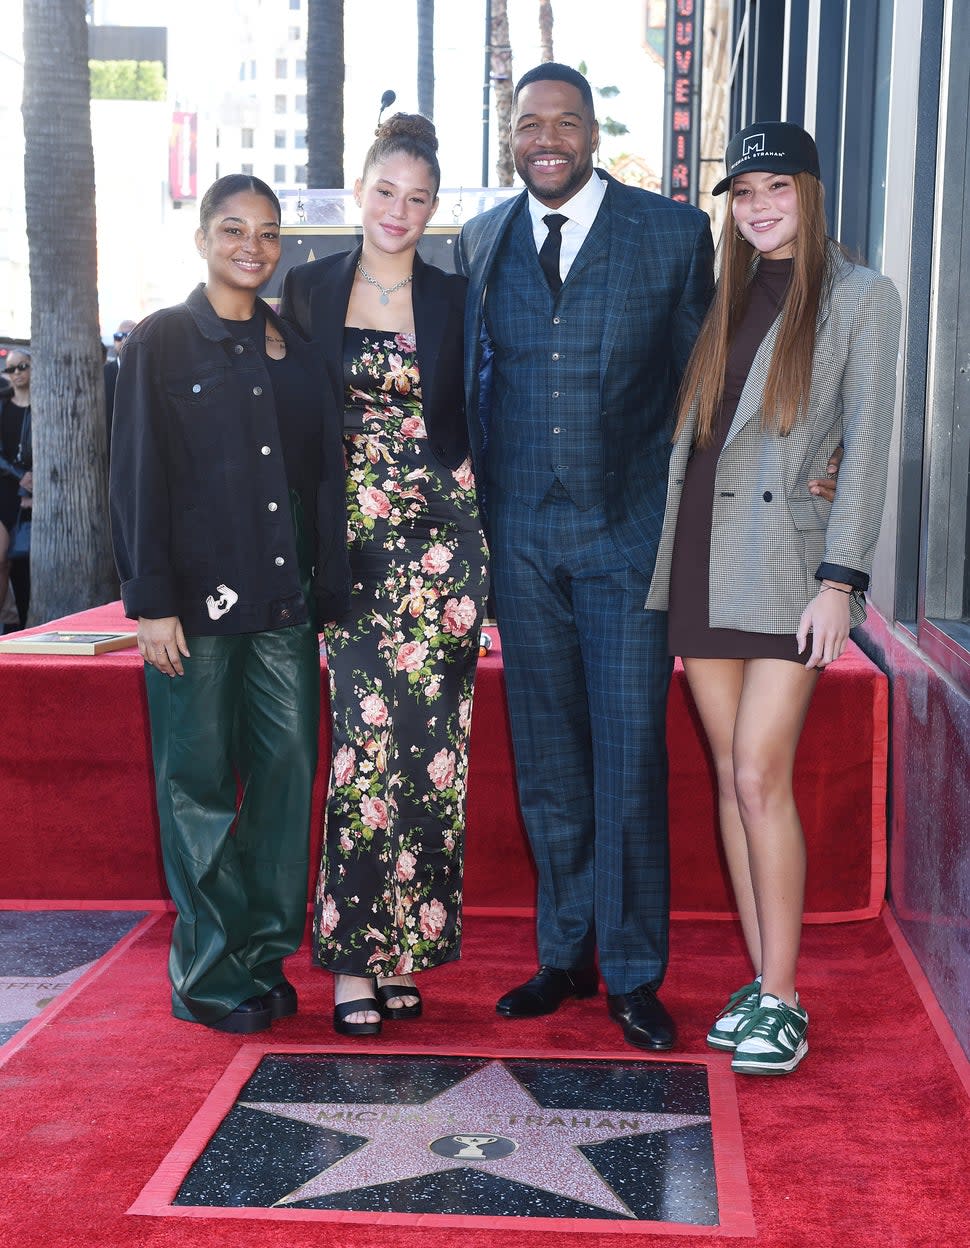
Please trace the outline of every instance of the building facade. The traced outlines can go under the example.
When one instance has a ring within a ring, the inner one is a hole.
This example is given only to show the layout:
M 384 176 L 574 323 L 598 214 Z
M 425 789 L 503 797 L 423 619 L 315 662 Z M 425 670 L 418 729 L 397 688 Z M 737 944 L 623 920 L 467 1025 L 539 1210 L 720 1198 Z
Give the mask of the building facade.
M 894 913 L 964 1049 L 970 1054 L 970 572 L 967 560 L 970 477 L 970 266 L 962 263 L 964 240 L 970 245 L 970 60 L 970 7 L 961 0 L 733 0 L 729 132 L 757 120 L 789 120 L 805 126 L 818 140 L 830 233 L 867 263 L 893 277 L 903 299 L 903 326 L 898 371 L 897 420 L 885 515 L 873 573 L 870 617 L 857 639 L 890 679 L 889 899 Z
M 216 120 L 215 176 L 233 172 L 253 173 L 269 182 L 277 191 L 306 187 L 307 139 L 306 96 L 306 0 L 262 0 L 237 7 L 236 37 L 238 60 L 235 78 L 218 103 Z

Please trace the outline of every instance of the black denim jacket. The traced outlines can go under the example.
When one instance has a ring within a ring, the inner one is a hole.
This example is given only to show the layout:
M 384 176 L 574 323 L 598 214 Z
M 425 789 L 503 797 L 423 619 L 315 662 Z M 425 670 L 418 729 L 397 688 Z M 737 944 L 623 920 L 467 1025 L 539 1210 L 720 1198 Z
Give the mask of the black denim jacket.
M 126 614 L 131 618 L 179 616 L 187 634 L 230 634 L 286 627 L 307 620 L 274 398 L 261 343 L 238 342 L 223 326 L 200 285 L 183 304 L 149 315 L 127 339 L 116 388 L 110 470 L 110 500 L 113 542 Z M 317 499 L 314 589 L 318 622 L 342 615 L 350 595 L 344 496 L 345 474 L 339 417 L 313 349 L 263 303 L 269 323 L 286 339 L 287 351 L 308 369 L 311 393 L 319 394 L 323 439 L 322 467 Z

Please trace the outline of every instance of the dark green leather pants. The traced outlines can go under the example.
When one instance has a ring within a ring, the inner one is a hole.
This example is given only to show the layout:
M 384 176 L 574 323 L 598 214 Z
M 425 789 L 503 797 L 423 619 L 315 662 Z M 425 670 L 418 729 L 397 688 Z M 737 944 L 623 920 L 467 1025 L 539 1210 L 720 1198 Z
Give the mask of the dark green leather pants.
M 282 960 L 300 947 L 306 918 L 311 791 L 316 766 L 320 699 L 318 638 L 311 623 L 273 631 L 222 637 L 196 636 L 187 639 L 191 657 L 184 661 L 184 676 L 171 678 L 145 667 L 163 861 L 168 887 L 177 909 L 169 962 L 175 1017 L 208 1024 L 220 1020 L 246 999 L 266 992 L 283 979 Z

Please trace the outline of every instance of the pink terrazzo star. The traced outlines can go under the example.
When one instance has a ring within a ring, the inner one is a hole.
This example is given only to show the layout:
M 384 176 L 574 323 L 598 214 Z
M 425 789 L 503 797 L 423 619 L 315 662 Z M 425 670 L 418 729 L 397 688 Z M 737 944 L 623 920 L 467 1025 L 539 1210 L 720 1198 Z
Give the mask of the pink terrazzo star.
M 255 1110 L 367 1138 L 357 1149 L 278 1201 L 279 1207 L 318 1197 L 469 1167 L 590 1205 L 625 1218 L 635 1217 L 576 1146 L 652 1132 L 670 1131 L 710 1120 L 706 1115 L 644 1113 L 578 1108 L 559 1109 L 541 1106 L 499 1061 L 494 1061 L 422 1104 L 239 1102 Z M 442 1137 L 465 1137 L 454 1146 L 463 1156 L 442 1156 L 429 1147 Z M 476 1153 L 487 1153 L 489 1139 L 514 1143 L 514 1150 L 493 1158 L 476 1159 Z

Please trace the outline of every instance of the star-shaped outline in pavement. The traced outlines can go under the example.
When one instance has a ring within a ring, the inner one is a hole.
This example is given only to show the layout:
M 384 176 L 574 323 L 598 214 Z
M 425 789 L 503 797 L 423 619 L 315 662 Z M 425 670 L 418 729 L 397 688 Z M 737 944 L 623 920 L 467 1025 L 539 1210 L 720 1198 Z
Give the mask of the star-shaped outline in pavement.
M 494 1060 L 421 1104 L 292 1102 L 237 1102 L 247 1108 L 364 1138 L 359 1147 L 274 1203 L 275 1207 L 461 1168 L 483 1169 L 492 1175 L 595 1207 L 626 1219 L 636 1218 L 577 1146 L 597 1144 L 616 1138 L 677 1129 L 710 1121 L 710 1115 L 646 1113 L 541 1105 L 499 1060 Z M 503 1157 L 482 1161 L 446 1157 L 430 1151 L 430 1143 L 442 1136 L 491 1134 L 514 1140 L 517 1148 Z
M 19 1027 L 26 1024 L 95 965 L 93 961 L 50 975 L 33 976 L 18 974 L 0 976 L 0 1025 L 15 1024 Z

